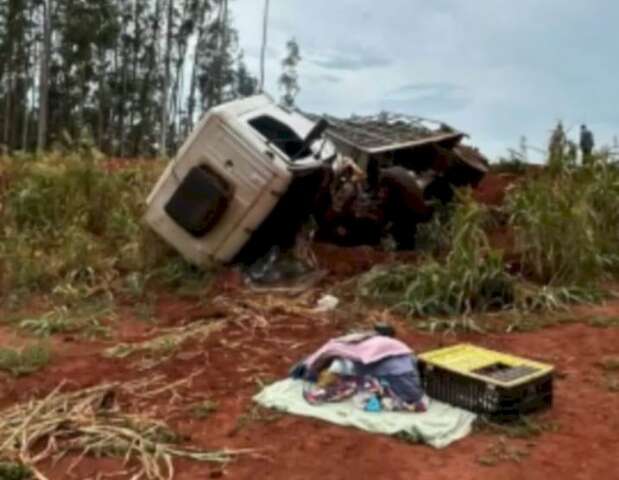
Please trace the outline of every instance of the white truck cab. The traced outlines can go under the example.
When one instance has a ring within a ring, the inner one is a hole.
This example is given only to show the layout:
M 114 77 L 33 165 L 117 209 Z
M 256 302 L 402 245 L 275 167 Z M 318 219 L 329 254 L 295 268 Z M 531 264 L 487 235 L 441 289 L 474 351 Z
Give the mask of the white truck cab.
M 298 179 L 307 178 L 337 156 L 334 145 L 322 135 L 326 126 L 311 121 L 299 113 L 282 108 L 270 96 L 262 94 L 222 105 L 209 111 L 196 127 L 165 171 L 147 199 L 146 223 L 190 262 L 199 266 L 232 261 L 269 216 Z

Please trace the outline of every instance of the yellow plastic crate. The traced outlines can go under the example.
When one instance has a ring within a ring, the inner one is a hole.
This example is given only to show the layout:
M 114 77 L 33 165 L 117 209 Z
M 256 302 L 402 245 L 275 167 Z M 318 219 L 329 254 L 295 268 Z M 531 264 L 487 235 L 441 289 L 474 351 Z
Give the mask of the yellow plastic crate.
M 486 349 L 469 344 L 460 344 L 454 346 L 428 352 L 419 356 L 426 364 L 440 367 L 458 374 L 464 375 L 498 385 L 508 387 L 524 384 L 553 372 L 554 367 L 550 365 Z M 481 369 L 489 367 L 496 364 L 500 364 L 510 367 L 527 367 L 535 371 L 511 380 L 503 380 L 477 373 Z
M 462 344 L 429 352 L 419 355 L 419 368 L 425 390 L 433 398 L 483 414 L 508 419 L 537 410 L 551 406 L 553 397 L 553 378 L 554 366 L 486 349 L 468 344 Z

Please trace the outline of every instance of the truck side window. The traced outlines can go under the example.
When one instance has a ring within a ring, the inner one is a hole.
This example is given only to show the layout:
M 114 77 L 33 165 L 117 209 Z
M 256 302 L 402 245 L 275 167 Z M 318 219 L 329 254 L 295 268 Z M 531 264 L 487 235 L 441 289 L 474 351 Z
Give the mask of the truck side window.
M 308 148 L 303 149 L 304 143 L 303 139 L 291 128 L 287 125 L 272 117 L 267 115 L 263 115 L 249 120 L 249 124 L 263 136 L 266 138 L 269 143 L 272 143 L 287 155 L 291 159 L 303 158 L 312 155 L 312 151 Z

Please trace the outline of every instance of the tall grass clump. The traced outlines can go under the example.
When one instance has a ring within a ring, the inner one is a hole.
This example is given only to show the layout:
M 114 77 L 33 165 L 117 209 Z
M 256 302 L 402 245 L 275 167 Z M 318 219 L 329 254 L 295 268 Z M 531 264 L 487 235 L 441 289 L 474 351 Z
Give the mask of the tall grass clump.
M 523 274 L 532 280 L 544 285 L 568 285 L 589 286 L 617 274 L 619 265 L 619 174 L 619 169 L 599 160 L 592 165 L 580 168 L 565 168 L 559 171 L 551 170 L 526 182 L 508 195 L 505 210 L 514 235 L 516 252 L 520 259 Z
M 562 170 L 550 169 L 529 179 L 509 194 L 505 205 L 497 212 L 475 202 L 470 194 L 460 192 L 448 215 L 426 227 L 426 237 L 433 233 L 440 248 L 432 250 L 417 263 L 375 268 L 360 278 L 357 288 L 361 297 L 392 306 L 411 316 L 467 315 L 471 313 L 498 310 L 540 311 L 560 308 L 570 303 L 594 303 L 605 297 L 601 282 L 619 272 L 619 169 L 602 162 L 578 169 L 568 165 Z M 487 235 L 498 218 L 514 236 L 515 252 L 509 251 L 510 264 L 516 259 L 516 267 L 508 264 L 503 251 L 492 247 Z
M 161 254 L 153 258 L 152 251 L 156 241 L 145 232 L 140 222 L 146 196 L 162 169 L 162 162 L 115 168 L 93 149 L 86 148 L 70 153 L 53 153 L 43 156 L 20 156 L 0 158 L 0 286 L 4 292 L 13 289 L 50 291 L 62 284 L 81 285 L 96 289 L 99 283 L 109 284 L 133 272 L 141 272 L 161 260 Z
M 470 194 L 459 194 L 458 203 L 455 207 L 450 222 L 443 228 L 438 230 L 449 238 L 451 247 L 444 258 L 430 256 L 415 265 L 400 265 L 388 268 L 377 268 L 362 277 L 359 286 L 360 293 L 363 297 L 392 305 L 410 315 L 453 315 L 496 308 L 513 300 L 513 279 L 506 270 L 502 252 L 491 247 L 484 229 L 491 218 L 487 209 L 473 200 Z

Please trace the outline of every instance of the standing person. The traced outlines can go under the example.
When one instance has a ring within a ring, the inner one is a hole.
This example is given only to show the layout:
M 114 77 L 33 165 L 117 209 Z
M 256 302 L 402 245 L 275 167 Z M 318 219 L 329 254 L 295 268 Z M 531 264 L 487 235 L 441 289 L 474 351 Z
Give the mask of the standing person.
M 582 162 L 584 166 L 590 163 L 592 159 L 592 154 L 594 146 L 594 138 L 592 133 L 584 124 L 581 126 L 580 145 L 582 156 Z

